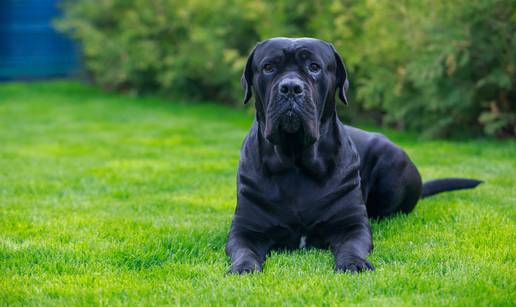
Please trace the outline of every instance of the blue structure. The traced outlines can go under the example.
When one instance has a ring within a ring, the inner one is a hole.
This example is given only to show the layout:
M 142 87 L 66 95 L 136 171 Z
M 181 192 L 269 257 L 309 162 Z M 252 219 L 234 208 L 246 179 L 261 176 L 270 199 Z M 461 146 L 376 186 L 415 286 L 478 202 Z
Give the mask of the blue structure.
M 23 79 L 31 79 L 73 75 L 79 72 L 79 47 L 65 36 L 52 28 L 52 20 L 60 14 L 57 4 L 58 0 L 0 0 L 0 80 Z

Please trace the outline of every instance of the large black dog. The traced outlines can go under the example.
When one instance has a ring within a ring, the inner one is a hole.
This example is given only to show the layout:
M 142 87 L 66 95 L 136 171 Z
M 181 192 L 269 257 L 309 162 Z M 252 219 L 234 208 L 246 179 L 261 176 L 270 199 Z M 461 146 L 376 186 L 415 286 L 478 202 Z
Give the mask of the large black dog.
M 373 246 L 368 218 L 383 218 L 399 212 L 410 213 L 420 198 L 444 191 L 474 187 L 481 182 L 476 180 L 454 178 L 437 180 L 422 184 L 420 174 L 405 152 L 382 135 L 363 131 L 342 124 L 336 115 L 335 94 L 346 104 L 347 74 L 342 59 L 331 44 L 321 40 L 308 38 L 295 39 L 285 38 L 274 38 L 258 44 L 249 57 L 242 78 L 246 103 L 255 93 L 256 119 L 243 143 L 237 178 L 237 205 L 226 248 L 226 252 L 231 259 L 230 273 L 247 273 L 261 270 L 267 253 L 272 249 L 293 249 L 303 247 L 331 248 L 335 258 L 335 270 L 355 272 L 374 269 L 366 259 Z

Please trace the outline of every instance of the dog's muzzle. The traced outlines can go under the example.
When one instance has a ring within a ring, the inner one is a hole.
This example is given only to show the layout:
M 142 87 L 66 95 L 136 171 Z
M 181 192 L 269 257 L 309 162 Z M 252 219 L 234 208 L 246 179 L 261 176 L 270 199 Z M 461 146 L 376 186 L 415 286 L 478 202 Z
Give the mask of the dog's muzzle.
M 302 103 L 304 98 L 304 85 L 302 81 L 297 78 L 284 78 L 278 85 L 279 97 L 283 104 L 287 104 L 287 108 L 283 112 L 280 119 L 280 123 L 279 128 L 284 131 L 288 133 L 295 133 L 299 131 L 301 127 L 301 120 L 302 120 L 297 112 L 300 103 Z
M 301 121 L 300 117 L 296 114 L 294 110 L 290 109 L 285 112 L 282 116 L 280 120 L 280 126 L 279 128 L 284 131 L 291 134 L 295 133 L 299 131 L 301 127 Z
M 310 144 L 316 141 L 317 133 L 314 129 L 315 108 L 311 99 L 309 87 L 298 77 L 287 77 L 278 82 L 271 94 L 270 100 L 271 102 L 267 111 L 265 135 L 270 142 L 277 145 L 281 143 L 286 138 L 299 140 L 304 144 Z

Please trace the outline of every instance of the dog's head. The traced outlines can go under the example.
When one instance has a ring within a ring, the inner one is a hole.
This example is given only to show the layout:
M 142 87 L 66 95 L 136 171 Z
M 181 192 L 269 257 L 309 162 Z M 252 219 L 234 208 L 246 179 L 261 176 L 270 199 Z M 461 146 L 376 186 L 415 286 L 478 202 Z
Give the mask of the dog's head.
M 241 81 L 245 94 L 244 103 L 248 102 L 254 91 L 256 103 L 257 117 L 260 122 L 264 124 L 264 135 L 272 143 L 276 145 L 293 140 L 305 145 L 314 144 L 319 138 L 321 124 L 335 113 L 335 90 L 342 102 L 347 103 L 345 94 L 348 84 L 346 71 L 341 58 L 332 45 L 324 41 L 310 38 L 274 38 L 258 44 L 249 56 Z

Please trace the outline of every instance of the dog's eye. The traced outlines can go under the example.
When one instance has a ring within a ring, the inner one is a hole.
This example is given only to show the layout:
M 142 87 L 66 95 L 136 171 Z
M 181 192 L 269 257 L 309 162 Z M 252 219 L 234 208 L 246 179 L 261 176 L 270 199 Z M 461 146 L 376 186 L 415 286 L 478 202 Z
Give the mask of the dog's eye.
M 309 70 L 312 72 L 316 72 L 320 71 L 321 68 L 320 67 L 317 63 L 311 63 L 309 66 Z
M 268 73 L 272 73 L 274 70 L 274 68 L 272 64 L 268 63 L 264 65 L 263 68 L 264 72 Z

